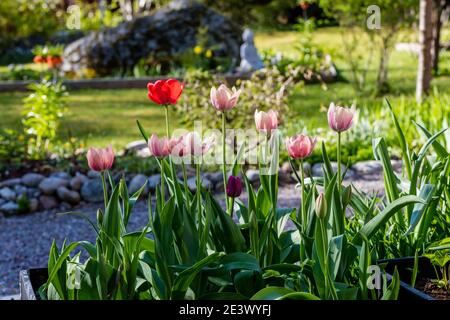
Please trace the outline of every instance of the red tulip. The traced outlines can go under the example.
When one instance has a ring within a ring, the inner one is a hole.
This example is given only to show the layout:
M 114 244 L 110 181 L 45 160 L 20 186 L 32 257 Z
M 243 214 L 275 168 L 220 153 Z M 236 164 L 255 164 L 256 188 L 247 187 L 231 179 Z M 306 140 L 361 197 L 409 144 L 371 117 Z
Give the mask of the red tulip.
M 156 134 L 152 134 L 151 138 L 149 139 L 148 144 L 151 154 L 156 157 L 165 157 L 169 155 L 170 154 L 169 143 L 168 139 L 166 138 L 161 138 L 160 140 Z
M 306 157 L 310 156 L 313 151 L 316 141 L 316 139 L 307 136 L 302 134 L 286 139 L 286 148 L 290 157 L 294 159 L 305 159 Z
M 164 105 L 175 104 L 179 98 L 182 92 L 184 85 L 179 82 L 178 80 L 174 79 L 170 79 L 166 80 L 159 80 L 154 83 L 147 83 L 148 93 L 148 98 L 154 102 L 160 105 Z
M 226 189 L 226 194 L 227 192 L 228 197 L 235 198 L 240 196 L 242 192 L 242 183 L 240 178 L 236 176 L 229 176 Z
M 89 148 L 87 155 L 88 164 L 90 168 L 95 171 L 102 171 L 107 170 L 111 168 L 113 164 L 115 155 L 113 150 L 111 146 L 107 146 L 109 147 L 103 149 L 101 148 Z
M 59 66 L 62 62 L 62 58 L 58 56 L 48 56 L 46 60 L 48 67 L 53 68 Z
M 33 58 L 33 62 L 37 64 L 44 63 L 45 61 L 45 59 L 40 55 L 38 55 Z

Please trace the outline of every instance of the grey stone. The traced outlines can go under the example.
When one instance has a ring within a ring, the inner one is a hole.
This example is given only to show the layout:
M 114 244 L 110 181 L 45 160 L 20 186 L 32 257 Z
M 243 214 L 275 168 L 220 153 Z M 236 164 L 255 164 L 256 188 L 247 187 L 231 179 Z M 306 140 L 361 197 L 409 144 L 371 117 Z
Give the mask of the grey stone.
M 130 194 L 134 194 L 136 192 L 145 184 L 146 184 L 146 186 L 141 194 L 144 195 L 148 194 L 149 190 L 148 183 L 148 179 L 145 175 L 139 174 L 135 176 L 131 179 L 131 180 L 128 187 L 128 190 Z
M 59 208 L 60 210 L 65 211 L 69 210 L 72 206 L 71 204 L 66 202 L 62 202 L 61 204 L 60 202 Z
M 255 169 L 248 169 L 246 172 L 247 179 L 252 183 L 258 182 L 259 180 L 259 170 Z
M 41 195 L 41 191 L 37 188 L 28 188 L 27 191 L 27 197 L 31 199 L 32 198 L 37 198 Z
M 5 188 L 0 189 L 0 197 L 1 197 L 6 200 L 15 200 L 16 198 L 16 194 L 13 190 L 8 187 L 3 187 Z
M 34 198 L 29 200 L 29 210 L 30 212 L 34 212 L 38 209 L 39 203 L 38 199 L 37 199 Z
M 156 174 L 151 176 L 150 176 L 148 180 L 148 184 L 150 191 L 152 191 L 153 192 L 160 183 L 161 179 L 161 175 L 160 174 Z
M 88 171 L 87 176 L 88 178 L 93 179 L 101 178 L 101 173 L 93 170 L 89 170 L 91 171 Z
M 103 201 L 103 190 L 102 183 L 100 179 L 90 179 L 85 182 L 84 182 L 82 187 L 81 190 L 81 195 L 84 200 L 88 202 L 99 202 Z
M 43 179 L 39 185 L 39 188 L 43 194 L 51 195 L 54 194 L 58 188 L 63 186 L 65 187 L 69 185 L 69 180 L 63 179 L 56 177 L 51 177 Z
M 197 191 L 196 190 L 196 177 L 192 177 L 187 180 L 187 182 L 188 188 L 193 192 Z M 202 187 L 208 190 L 212 189 L 213 185 L 212 184 L 208 179 L 204 178 L 201 180 Z
M 17 196 L 24 195 L 28 196 L 28 190 L 25 186 L 21 185 L 16 185 L 14 188 L 14 190 Z
M 206 173 L 205 172 L 204 177 L 210 181 L 214 184 L 221 182 L 223 183 L 223 173 L 219 171 L 219 172 Z
M 129 21 L 124 22 L 113 28 L 105 28 L 99 31 L 90 33 L 84 37 L 66 46 L 64 52 L 62 70 L 66 72 L 76 72 L 88 68 L 94 69 L 98 74 L 110 74 L 114 71 L 131 71 L 138 62 L 154 53 L 163 53 L 169 58 L 197 46 L 197 36 L 199 27 L 203 27 L 207 30 L 208 46 L 215 46 L 214 55 L 219 57 L 230 58 L 234 69 L 239 58 L 239 48 L 241 41 L 241 28 L 230 20 L 217 12 L 198 2 L 177 1 L 175 5 L 169 5 L 158 10 L 153 14 L 141 16 Z
M 322 163 L 317 163 L 312 166 L 312 176 L 315 177 L 322 177 L 323 175 L 323 170 Z M 348 169 L 346 173 L 345 179 L 350 179 L 354 176 L 354 172 L 350 169 Z M 333 172 L 336 172 L 337 170 L 337 162 L 331 162 Z M 341 173 L 344 174 L 346 167 L 344 164 L 341 164 Z
M 264 64 L 261 59 L 258 53 L 254 43 L 254 37 L 253 33 L 250 29 L 246 28 L 242 35 L 243 43 L 240 48 L 240 54 L 241 60 L 239 68 L 239 71 L 245 72 L 249 72 L 263 68 L 264 68 Z
M 280 168 L 280 172 L 286 173 L 288 174 L 292 173 L 292 168 L 289 162 L 284 162 L 281 166 Z
M 377 174 L 377 175 L 382 173 L 383 169 L 382 164 L 378 161 L 374 160 L 371 160 L 367 161 L 361 161 L 357 163 L 354 164 L 351 168 L 358 174 L 366 175 L 367 174 L 372 175 Z
M 45 180 L 45 176 L 41 174 L 35 173 L 26 173 L 22 178 L 22 182 L 25 186 L 32 187 L 37 187 L 44 178 Z
M 57 194 L 59 198 L 63 201 L 67 202 L 73 205 L 75 205 L 79 203 L 80 201 L 80 195 L 77 191 L 71 190 L 65 187 L 59 187 L 57 190 Z
M 68 173 L 64 172 L 55 172 L 50 175 L 50 177 L 54 177 L 62 179 L 69 180 L 71 179 L 71 177 Z
M 1 182 L 0 183 L 0 187 L 12 187 L 16 185 L 21 183 L 23 181 L 19 178 L 15 178 L 11 179 L 8 179 Z
M 71 179 L 69 184 L 71 189 L 76 190 L 76 191 L 80 190 L 84 182 L 88 180 L 88 179 L 85 175 L 76 173 L 78 174 L 77 175 Z
M 312 168 L 311 164 L 307 162 L 304 162 L 303 166 L 305 177 L 309 177 L 311 176 Z M 298 176 L 301 177 L 300 167 L 299 170 L 297 172 Z M 291 176 L 295 179 L 297 178 L 293 172 Z M 319 172 L 322 174 L 322 171 Z
M 39 202 L 41 207 L 46 210 L 48 210 L 56 208 L 58 205 L 59 204 L 57 199 L 53 196 L 45 195 L 41 195 L 39 198 Z
M 9 201 L 0 206 L 0 211 L 7 215 L 11 215 L 15 214 L 19 212 L 19 206 L 17 203 L 10 201 Z
M 0 198 L 0 206 L 7 202 L 7 200 Z

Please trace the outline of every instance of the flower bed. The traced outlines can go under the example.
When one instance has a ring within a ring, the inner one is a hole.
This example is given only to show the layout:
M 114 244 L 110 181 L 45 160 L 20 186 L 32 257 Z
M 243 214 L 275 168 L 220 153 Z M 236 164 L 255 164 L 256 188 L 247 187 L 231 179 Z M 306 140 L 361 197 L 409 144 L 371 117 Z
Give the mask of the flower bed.
M 247 143 L 229 146 L 229 142 L 242 139 L 228 139 L 224 114 L 238 108 L 240 91 L 221 86 L 211 90 L 211 103 L 222 115 L 222 128 L 217 135 L 206 137 L 195 131 L 172 134 L 168 114 L 170 106 L 177 103 L 184 86 L 172 79 L 148 84 L 148 98 L 165 109 L 166 116 L 166 137 L 150 136 L 138 120 L 138 127 L 160 169 L 161 182 L 155 189 L 155 206 L 149 201 L 148 223 L 137 230 L 129 230 L 127 226 L 134 207 L 147 183 L 132 194 L 128 189 L 125 180 L 115 181 L 109 172 L 114 162 L 114 153 L 111 148 L 101 149 L 91 148 L 87 155 L 90 168 L 100 173 L 104 195 L 104 206 L 97 211 L 97 219 L 90 222 L 97 234 L 96 242 L 80 241 L 51 246 L 48 264 L 48 279 L 37 291 L 41 299 L 326 299 L 336 300 L 373 299 L 391 300 L 399 298 L 400 276 L 395 267 L 389 282 L 376 260 L 382 258 L 428 254 L 433 265 L 439 264 L 446 273 L 449 244 L 448 209 L 449 196 L 448 192 L 450 163 L 449 153 L 438 141 L 445 129 L 433 134 L 418 123 L 417 128 L 429 138 L 417 154 L 409 149 L 395 115 L 391 113 L 403 154 L 403 182 L 394 170 L 385 140 L 381 138 L 373 140 L 374 158 L 380 162 L 383 169 L 385 196 L 365 194 L 356 188 L 342 183 L 348 171 L 341 161 L 341 136 L 352 127 L 355 108 L 345 108 L 331 104 L 328 113 L 328 125 L 336 133 L 337 149 L 337 169 L 333 170 L 325 145 L 321 144 L 323 178 L 306 177 L 303 164 L 316 146 L 318 139 L 301 134 L 284 139 L 302 201 L 297 208 L 282 208 L 278 204 L 280 132 L 277 112 L 255 112 L 256 135 Z M 201 169 L 213 160 L 213 164 L 221 164 L 225 207 L 221 207 L 215 197 L 201 185 Z M 255 160 L 259 174 L 259 188 L 254 188 L 242 170 L 242 163 Z M 195 193 L 188 187 L 186 164 L 195 166 Z M 83 261 L 78 254 L 72 254 L 78 248 L 85 250 L 90 257 Z M 244 188 L 248 199 L 245 203 L 239 199 Z M 419 264 L 414 262 L 412 274 L 418 274 Z M 425 157 L 433 148 L 435 157 Z M 445 273 L 436 277 L 447 279 Z

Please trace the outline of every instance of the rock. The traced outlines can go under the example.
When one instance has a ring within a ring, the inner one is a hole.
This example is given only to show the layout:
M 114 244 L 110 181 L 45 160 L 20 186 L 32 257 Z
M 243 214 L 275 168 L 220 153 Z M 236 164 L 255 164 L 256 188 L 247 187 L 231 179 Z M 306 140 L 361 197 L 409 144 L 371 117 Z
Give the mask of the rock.
M 366 175 L 377 175 L 382 173 L 383 169 L 382 165 L 379 161 L 373 160 L 369 160 L 371 161 L 361 161 L 352 165 L 351 169 L 355 171 L 356 171 L 357 174 Z
M 71 179 L 71 177 L 68 173 L 64 172 L 55 172 L 50 175 L 50 177 L 54 177 L 62 179 L 69 180 Z
M 223 183 L 223 173 L 219 171 L 219 172 L 206 173 L 205 172 L 204 177 L 210 181 L 214 184 L 221 182 Z
M 28 190 L 25 186 L 21 185 L 16 185 L 14 188 L 14 190 L 17 196 L 25 195 L 28 196 Z
M 38 209 L 39 203 L 40 202 L 36 199 L 34 198 L 29 200 L 29 210 L 30 212 L 34 212 Z
M 281 165 L 280 169 L 280 173 L 281 172 L 288 174 L 292 173 L 292 168 L 289 162 L 285 162 Z
M 160 174 L 156 174 L 151 176 L 150 176 L 148 180 L 148 184 L 150 191 L 152 191 L 153 192 L 160 183 L 161 179 L 161 175 Z
M 16 194 L 13 190 L 8 187 L 3 187 L 5 188 L 0 189 L 0 197 L 1 197 L 6 200 L 15 200 L 16 198 Z
M 396 173 L 401 173 L 402 171 L 402 160 L 391 160 L 391 163 L 393 167 L 394 171 L 398 172 Z
M 259 181 L 259 170 L 255 169 L 248 169 L 246 172 L 247 179 L 248 179 L 250 183 L 260 182 Z
M 88 180 L 88 179 L 85 175 L 76 173 L 78 174 L 77 175 L 71 179 L 69 185 L 72 190 L 76 190 L 76 191 L 80 190 L 84 182 Z
M 142 193 L 142 195 L 144 195 L 148 194 L 149 190 L 148 183 L 148 179 L 145 175 L 139 174 L 135 176 L 134 176 L 130 182 L 128 188 L 129 194 L 133 194 L 139 190 L 144 184 L 147 184 Z
M 196 177 L 192 177 L 187 180 L 187 182 L 188 188 L 193 192 L 197 191 L 196 190 Z M 206 190 L 210 190 L 212 187 L 213 186 L 210 180 L 203 178 L 202 180 L 201 178 L 202 187 L 206 189 Z
M 94 171 L 95 170 L 90 170 L 89 172 L 88 170 L 87 176 L 88 178 L 93 179 L 100 179 L 101 177 L 101 176 L 100 172 Z
M 312 166 L 312 176 L 315 177 L 321 177 L 323 176 L 323 172 L 322 163 L 317 163 Z M 350 169 L 348 169 L 346 173 L 345 179 L 350 179 L 354 176 L 354 172 Z M 333 171 L 334 172 L 338 171 L 337 170 L 337 162 L 333 162 L 331 163 Z M 342 174 L 344 173 L 346 169 L 345 165 L 341 164 L 341 170 Z
M 230 20 L 217 12 L 198 2 L 177 0 L 151 14 L 138 17 L 130 21 L 124 22 L 113 28 L 106 28 L 96 32 L 91 32 L 86 36 L 66 46 L 64 52 L 62 70 L 66 72 L 76 72 L 89 68 L 94 69 L 97 74 L 111 74 L 115 71 L 131 71 L 138 62 L 152 54 L 164 54 L 166 60 L 170 62 L 170 58 L 196 46 L 199 27 L 204 27 L 207 32 L 208 46 L 215 47 L 214 57 L 229 58 L 232 62 L 231 68 L 234 68 L 239 58 L 239 48 L 241 41 L 241 28 Z
M 53 196 L 45 195 L 43 195 L 39 197 L 39 201 L 40 205 L 43 209 L 48 210 L 55 208 L 58 206 L 58 202 L 56 198 Z
M 310 163 L 306 162 L 304 162 L 303 166 L 305 177 L 310 177 L 311 175 L 312 167 Z M 298 176 L 301 177 L 300 167 L 299 170 L 297 172 Z M 297 178 L 293 172 L 291 176 L 295 179 Z M 322 174 L 322 171 L 319 172 Z
M 27 197 L 30 199 L 34 198 L 38 198 L 41 194 L 41 191 L 37 188 L 28 188 L 27 191 Z
M 10 215 L 17 214 L 19 211 L 19 206 L 17 203 L 10 201 L 9 201 L 0 206 L 0 211 L 2 212 L 6 215 Z
M 10 179 L 0 182 L 0 186 L 1 188 L 6 187 L 14 187 L 16 185 L 21 183 L 23 181 L 19 178 L 13 178 L 15 179 Z
M 65 187 L 69 185 L 69 181 L 65 179 L 63 179 L 56 177 L 51 177 L 43 179 L 39 185 L 39 188 L 44 194 L 51 195 L 55 193 L 58 188 L 63 186 Z
M 62 202 L 61 204 L 60 202 L 59 209 L 62 211 L 66 211 L 70 209 L 72 207 L 71 204 L 70 204 L 66 202 Z
M 22 184 L 29 187 L 37 187 L 40 183 L 41 181 L 45 179 L 45 176 L 41 174 L 33 173 L 26 173 L 22 178 Z
M 81 189 L 81 195 L 84 200 L 88 202 L 99 202 L 103 201 L 103 190 L 102 183 L 100 179 L 89 179 L 83 183 L 83 185 Z
M 7 202 L 7 201 L 1 198 L 0 199 L 0 206 Z
M 74 205 L 78 204 L 80 201 L 80 195 L 77 191 L 71 190 L 65 187 L 59 187 L 57 190 L 57 194 L 58 196 L 61 200 L 71 204 Z

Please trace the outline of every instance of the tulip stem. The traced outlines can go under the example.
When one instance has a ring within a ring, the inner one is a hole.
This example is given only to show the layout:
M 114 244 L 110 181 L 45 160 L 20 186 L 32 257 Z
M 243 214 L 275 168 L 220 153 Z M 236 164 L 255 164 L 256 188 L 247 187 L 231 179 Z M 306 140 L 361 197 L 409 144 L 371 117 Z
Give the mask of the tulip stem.
M 164 172 L 164 159 L 161 159 L 161 196 L 163 204 L 165 200 L 164 181 L 165 177 Z
M 165 117 L 166 127 L 166 131 L 167 139 L 170 139 L 169 121 L 169 112 L 168 105 L 165 105 Z
M 300 163 L 301 183 L 301 214 L 303 231 L 305 232 L 306 231 L 306 227 L 307 219 L 305 205 L 305 194 L 304 167 L 303 159 L 300 159 Z
M 222 168 L 223 174 L 223 179 L 224 191 L 226 207 L 226 208 L 228 212 L 228 198 L 226 188 L 227 190 L 227 178 L 226 157 L 226 132 L 225 125 L 226 123 L 225 112 L 222 112 L 222 156 L 223 164 Z
M 187 194 L 188 190 L 187 179 L 186 169 L 184 161 L 182 159 L 181 165 L 182 163 L 182 168 L 184 184 L 186 200 L 187 202 Z
M 234 212 L 234 197 L 232 197 L 231 200 L 231 204 L 229 209 L 230 213 L 230 217 L 233 218 Z
M 341 172 L 341 132 L 338 132 L 337 152 L 337 163 L 338 169 L 337 167 L 338 179 L 338 190 L 340 194 L 342 181 Z
M 106 179 L 105 174 L 106 176 L 106 171 L 102 171 L 101 174 L 102 183 L 104 196 L 104 202 L 105 210 L 106 210 L 108 202 L 108 194 L 106 182 Z
M 198 221 L 198 227 L 199 233 L 202 228 L 201 227 L 201 222 L 202 218 L 201 211 L 201 190 L 200 171 L 200 164 L 196 164 L 196 193 L 197 201 Z

